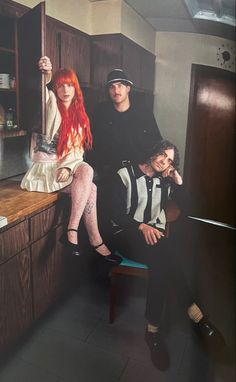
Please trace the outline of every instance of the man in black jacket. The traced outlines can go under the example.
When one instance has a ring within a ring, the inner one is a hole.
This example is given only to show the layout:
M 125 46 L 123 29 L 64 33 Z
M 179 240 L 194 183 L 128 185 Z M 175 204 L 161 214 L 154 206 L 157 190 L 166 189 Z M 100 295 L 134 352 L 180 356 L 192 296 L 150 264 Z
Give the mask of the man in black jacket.
M 99 104 L 94 114 L 91 122 L 93 138 L 93 150 L 87 159 L 93 167 L 97 176 L 96 180 L 98 188 L 98 215 L 100 227 L 103 234 L 108 239 L 110 235 L 109 226 L 109 211 L 107 207 L 107 202 L 111 177 L 118 169 L 134 160 L 137 160 L 144 151 L 162 138 L 153 114 L 144 104 L 131 99 L 130 94 L 133 83 L 126 75 L 122 69 L 115 69 L 108 74 L 106 85 L 106 89 L 109 96 L 109 100 Z
M 109 100 L 100 104 L 97 109 L 92 119 L 93 146 L 92 159 L 92 166 L 96 169 L 100 179 L 104 179 L 117 171 L 118 169 L 132 160 L 136 160 L 142 152 L 162 138 L 156 122 L 152 112 L 143 104 L 138 103 L 130 99 L 130 93 L 133 83 L 121 69 L 115 69 L 108 74 L 106 88 L 109 96 Z

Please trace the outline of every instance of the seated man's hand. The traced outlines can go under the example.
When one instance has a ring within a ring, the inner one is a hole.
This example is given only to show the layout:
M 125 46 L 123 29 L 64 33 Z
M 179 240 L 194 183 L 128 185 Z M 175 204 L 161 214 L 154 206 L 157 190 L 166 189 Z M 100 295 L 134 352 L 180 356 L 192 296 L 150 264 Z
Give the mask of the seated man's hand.
M 151 245 L 155 245 L 161 238 L 165 236 L 164 233 L 163 233 L 157 229 L 148 225 L 144 223 L 142 223 L 139 225 L 139 229 L 142 233 L 146 242 L 146 244 Z
M 172 178 L 177 185 L 182 185 L 183 181 L 181 176 L 177 170 L 172 166 L 170 166 L 162 173 L 163 177 L 167 177 L 168 176 Z
M 66 168 L 62 168 L 58 169 L 57 174 L 57 182 L 64 182 L 68 180 L 70 176 L 71 172 L 71 170 L 70 169 L 65 167 Z

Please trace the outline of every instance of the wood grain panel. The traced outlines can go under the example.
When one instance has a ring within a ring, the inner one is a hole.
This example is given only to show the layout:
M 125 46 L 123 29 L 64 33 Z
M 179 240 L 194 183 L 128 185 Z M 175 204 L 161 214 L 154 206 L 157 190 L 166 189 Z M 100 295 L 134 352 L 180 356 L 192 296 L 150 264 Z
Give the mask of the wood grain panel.
M 122 60 L 123 58 L 122 66 L 129 79 L 131 79 L 134 83 L 135 87 L 140 88 L 141 88 L 141 49 L 138 45 L 131 41 L 126 38 L 122 38 L 123 44 L 123 51 Z
M 236 226 L 236 205 L 235 201 L 236 179 L 236 169 L 235 165 L 236 161 L 235 152 L 236 132 L 235 125 L 236 118 L 235 89 L 235 73 L 217 68 L 203 65 L 193 64 L 192 69 L 191 88 L 189 106 L 188 124 L 186 146 L 184 177 L 184 181 L 187 189 L 191 196 L 192 203 L 191 210 L 191 215 L 202 217 Z
M 63 246 L 58 242 L 61 232 L 61 226 L 56 230 L 50 231 L 50 233 L 32 245 L 32 266 L 33 284 L 34 306 L 34 319 L 36 319 L 43 315 L 44 312 L 61 296 L 62 292 L 66 290 L 67 270 L 67 266 L 68 256 L 65 252 Z
M 45 38 L 46 23 L 45 14 L 45 3 L 41 2 L 22 16 L 18 21 L 18 26 L 17 30 L 18 38 L 18 52 L 19 74 L 19 109 L 20 125 L 21 129 L 29 131 L 36 131 L 42 134 L 45 130 L 45 120 L 46 122 L 45 109 L 46 95 L 44 90 L 45 80 L 41 72 L 38 70 L 37 63 L 40 57 L 44 56 L 46 47 Z M 30 59 L 27 57 L 30 50 Z
M 0 264 L 4 262 L 18 253 L 23 249 L 28 246 L 29 240 L 28 222 L 26 220 L 8 229 L 1 233 L 0 248 Z
M 90 81 L 90 36 L 51 17 L 47 17 L 46 51 L 52 62 L 54 72 L 60 67 L 72 68 L 77 73 L 81 85 L 89 85 Z
M 118 35 L 93 36 L 92 43 L 92 49 L 91 66 L 92 64 L 91 73 L 91 82 L 95 87 L 99 87 L 104 88 L 107 76 L 108 73 L 115 68 L 122 68 L 122 46 L 121 41 L 119 33 Z
M 62 195 L 58 192 L 50 193 L 51 194 L 36 192 L 29 192 L 20 188 L 19 182 L 9 181 L 10 180 L 0 182 L 0 198 L 1 202 L 0 209 L 0 215 L 7 217 L 9 224 L 19 219 L 24 218 L 42 208 L 44 208 L 59 199 Z
M 56 212 L 56 206 L 54 205 L 49 208 L 33 216 L 30 220 L 30 233 L 31 241 L 35 241 L 43 236 L 51 229 L 55 226 L 57 221 Z
M 52 69 L 54 73 L 59 67 L 59 53 L 57 37 L 57 29 L 53 18 L 46 16 L 46 54 L 50 59 L 52 63 Z
M 57 203 L 33 216 L 30 219 L 30 238 L 31 242 L 33 242 L 45 235 L 51 229 L 62 223 L 62 222 L 67 220 L 68 215 L 70 211 L 69 205 L 70 201 L 67 195 L 63 199 L 57 202 Z
M 140 87 L 145 90 L 147 90 L 153 93 L 154 89 L 155 71 L 155 56 L 151 53 L 141 48 L 140 52 L 141 62 L 141 74 Z
M 126 73 L 129 78 L 133 81 L 136 88 L 142 90 L 153 92 L 155 75 L 155 56 L 131 40 L 121 34 L 107 34 L 105 35 L 92 37 L 91 78 L 92 85 L 103 89 L 108 73 L 115 68 L 122 68 Z
M 32 301 L 31 284 L 30 261 L 30 253 L 29 249 L 26 249 L 0 267 L 0 307 L 1 305 L 0 314 L 0 352 L 5 351 L 32 323 Z
M 5 16 L 13 18 L 17 18 L 23 16 L 30 8 L 26 6 L 15 2 L 10 0 L 1 0 L 0 7 L 0 13 Z
M 89 37 L 86 37 L 78 31 L 75 32 L 67 30 L 61 32 L 61 61 L 62 67 L 73 68 L 71 69 L 75 70 L 78 76 L 80 84 L 88 85 L 90 81 L 90 41 Z

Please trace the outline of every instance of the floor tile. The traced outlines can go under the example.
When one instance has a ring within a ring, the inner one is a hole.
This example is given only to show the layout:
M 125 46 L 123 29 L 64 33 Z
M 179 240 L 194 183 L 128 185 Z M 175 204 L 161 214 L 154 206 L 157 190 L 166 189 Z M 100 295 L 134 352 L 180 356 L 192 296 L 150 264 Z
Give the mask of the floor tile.
M 162 372 L 157 370 L 155 367 L 148 363 L 141 362 L 137 360 L 130 359 L 121 378 L 119 382 L 132 382 L 130 381 L 139 382 L 166 382 L 168 381 L 168 377 L 166 373 L 167 372 Z M 174 381 L 170 381 L 168 382 L 172 382 Z
M 101 289 L 94 286 L 93 287 L 88 284 L 81 287 L 77 289 L 68 299 L 64 305 L 63 310 L 69 308 L 81 311 L 81 304 L 86 310 L 86 312 L 95 318 L 100 318 L 104 313 L 104 309 L 106 308 L 108 299 L 108 291 L 101 288 Z M 97 291 L 97 297 L 95 296 Z
M 122 354 L 128 357 L 133 357 L 139 359 L 144 359 L 148 360 L 149 356 L 148 349 L 144 341 L 144 330 L 145 326 L 143 321 L 143 327 L 141 328 L 136 326 L 132 326 L 130 321 L 126 322 L 117 321 L 113 324 L 106 323 L 101 321 L 96 328 L 90 335 L 87 340 L 87 343 L 93 346 L 100 347 L 100 348 L 120 355 Z
M 177 381 L 180 382 L 196 382 L 200 381 L 203 382 L 207 382 L 211 375 L 211 364 L 209 359 L 207 355 L 200 346 L 200 344 L 196 342 L 192 339 L 187 338 L 185 350 L 179 368 L 178 376 Z
M 121 382 L 128 382 L 133 381 L 137 382 L 141 381 L 156 382 L 176 382 L 179 367 L 184 351 L 186 344 L 186 339 L 180 335 L 176 333 L 171 333 L 165 340 L 170 356 L 170 365 L 169 369 L 164 372 L 157 370 L 152 363 L 148 351 L 148 359 L 146 360 L 135 359 L 132 357 L 129 361 L 121 378 Z
M 72 306 L 68 304 L 47 317 L 47 319 L 44 324 L 47 329 L 51 329 L 56 330 L 61 333 L 70 337 L 73 337 L 84 341 L 87 337 L 96 326 L 98 321 L 98 319 L 95 314 L 92 313 L 91 308 L 82 302 L 79 306 Z
M 56 331 L 49 330 L 43 332 L 40 338 L 31 343 L 31 346 L 26 349 L 21 353 L 21 357 L 26 361 L 36 365 L 58 375 L 62 378 L 67 379 L 71 382 L 105 382 L 116 382 L 121 374 L 127 362 L 127 357 L 104 351 L 102 349 L 95 346 L 91 346 L 78 340 L 62 335 Z
M 15 359 L 15 358 L 5 364 L 4 367 L 0 367 L 0 381 L 3 382 L 67 382 L 62 380 L 58 377 L 59 376 L 45 370 L 41 367 L 37 365 L 29 363 L 19 359 Z

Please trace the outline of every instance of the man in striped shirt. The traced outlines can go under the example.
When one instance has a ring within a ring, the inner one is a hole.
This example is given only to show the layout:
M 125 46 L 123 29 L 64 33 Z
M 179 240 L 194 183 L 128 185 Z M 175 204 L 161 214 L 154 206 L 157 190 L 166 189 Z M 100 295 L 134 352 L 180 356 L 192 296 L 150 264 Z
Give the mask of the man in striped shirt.
M 175 256 L 177 249 L 171 238 L 165 238 L 166 219 L 165 210 L 168 199 L 174 200 L 180 208 L 182 214 L 186 213 L 186 203 L 187 197 L 184 191 L 182 178 L 178 170 L 179 160 L 178 150 L 171 142 L 163 140 L 147 153 L 140 164 L 132 164 L 119 170 L 113 181 L 111 204 L 112 221 L 115 228 L 114 241 L 116 248 L 125 256 L 139 262 L 146 263 L 149 269 L 149 278 L 145 316 L 147 320 L 146 340 L 151 352 L 151 358 L 155 366 L 161 370 L 167 369 L 170 363 L 168 352 L 159 330 L 160 320 L 170 280 L 174 288 L 177 298 L 197 327 L 204 335 L 205 339 L 211 338 L 218 344 L 223 344 L 223 338 L 217 329 L 203 315 L 202 311 L 196 303 L 186 282 L 180 265 L 177 261 Z

